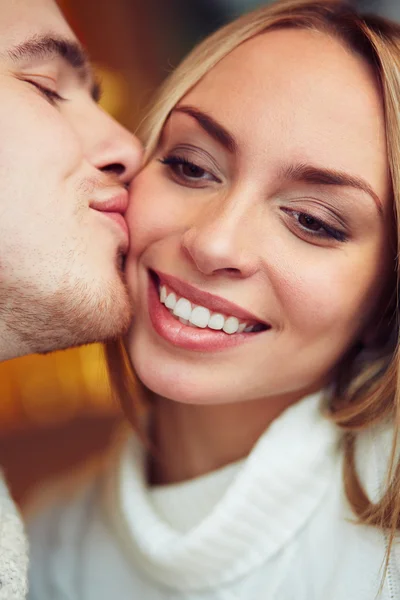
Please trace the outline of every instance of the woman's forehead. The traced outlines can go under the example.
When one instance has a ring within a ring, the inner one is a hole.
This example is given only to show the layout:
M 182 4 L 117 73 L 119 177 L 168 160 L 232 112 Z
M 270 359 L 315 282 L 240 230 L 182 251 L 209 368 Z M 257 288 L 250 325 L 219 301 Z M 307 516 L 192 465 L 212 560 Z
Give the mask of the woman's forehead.
M 342 42 L 328 34 L 318 31 L 293 28 L 275 30 L 256 36 L 238 46 L 214 66 L 187 95 L 191 98 L 195 93 L 197 97 L 219 95 L 219 103 L 222 108 L 236 100 L 240 102 L 256 99 L 259 92 L 261 101 L 265 102 L 278 93 L 282 93 L 290 97 L 300 92 L 304 101 L 324 92 L 335 90 L 348 96 L 355 89 L 360 97 L 369 96 L 370 101 L 374 101 L 374 109 L 379 111 L 381 104 L 379 86 L 372 68 L 358 53 L 352 53 Z

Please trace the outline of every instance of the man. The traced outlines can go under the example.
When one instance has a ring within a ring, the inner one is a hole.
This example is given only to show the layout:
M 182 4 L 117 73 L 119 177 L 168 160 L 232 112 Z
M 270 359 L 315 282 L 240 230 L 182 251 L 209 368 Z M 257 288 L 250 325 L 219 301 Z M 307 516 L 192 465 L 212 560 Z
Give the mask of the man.
M 97 104 L 99 90 L 86 56 L 53 0 L 0 0 L 0 361 L 34 352 L 45 352 L 119 336 L 130 321 L 130 306 L 122 270 L 123 257 L 128 245 L 128 236 L 123 214 L 128 203 L 127 186 L 139 166 L 141 155 L 139 142 L 101 110 Z M 25 541 L 21 525 L 4 486 L 0 491 L 0 599 L 13 600 L 25 597 L 26 566 Z

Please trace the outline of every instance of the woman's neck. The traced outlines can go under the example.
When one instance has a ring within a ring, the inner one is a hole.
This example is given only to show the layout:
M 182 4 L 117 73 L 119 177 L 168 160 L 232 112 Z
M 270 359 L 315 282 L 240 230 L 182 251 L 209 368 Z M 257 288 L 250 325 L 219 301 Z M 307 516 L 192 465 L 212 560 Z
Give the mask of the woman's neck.
M 150 483 L 155 484 L 177 483 L 200 476 L 246 457 L 258 439 L 272 421 L 288 407 L 307 393 L 268 398 L 232 404 L 208 405 L 193 405 L 180 403 L 160 397 L 155 397 L 152 407 L 153 413 L 151 432 L 151 439 L 155 452 L 150 460 L 149 471 Z

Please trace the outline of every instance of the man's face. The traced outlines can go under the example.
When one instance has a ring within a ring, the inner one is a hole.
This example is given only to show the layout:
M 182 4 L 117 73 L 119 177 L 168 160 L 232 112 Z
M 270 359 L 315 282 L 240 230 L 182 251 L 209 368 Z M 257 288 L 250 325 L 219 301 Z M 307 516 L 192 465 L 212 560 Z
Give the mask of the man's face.
M 123 332 L 130 320 L 130 305 L 121 268 L 121 258 L 129 245 L 123 214 L 127 201 L 126 186 L 138 168 L 141 158 L 141 150 L 138 141 L 102 111 L 96 103 L 97 88 L 74 35 L 52 0 L 0 0 L 0 328 L 1 335 L 0 360 L 31 352 L 44 352 L 115 336 Z

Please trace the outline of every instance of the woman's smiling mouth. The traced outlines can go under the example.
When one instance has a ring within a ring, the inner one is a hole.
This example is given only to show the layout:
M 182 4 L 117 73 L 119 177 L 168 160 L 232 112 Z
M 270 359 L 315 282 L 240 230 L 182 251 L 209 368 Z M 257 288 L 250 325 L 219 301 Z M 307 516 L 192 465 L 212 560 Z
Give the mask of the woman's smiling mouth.
M 149 284 L 149 315 L 154 328 L 159 335 L 174 345 L 187 349 L 201 351 L 208 351 L 221 350 L 238 344 L 247 340 L 256 334 L 271 329 L 271 325 L 259 321 L 251 314 L 239 307 L 221 298 L 194 288 L 188 284 L 171 276 L 150 271 Z

